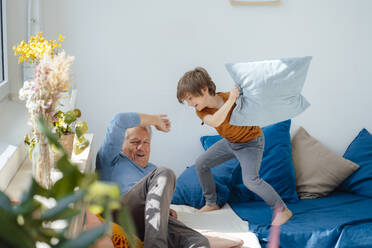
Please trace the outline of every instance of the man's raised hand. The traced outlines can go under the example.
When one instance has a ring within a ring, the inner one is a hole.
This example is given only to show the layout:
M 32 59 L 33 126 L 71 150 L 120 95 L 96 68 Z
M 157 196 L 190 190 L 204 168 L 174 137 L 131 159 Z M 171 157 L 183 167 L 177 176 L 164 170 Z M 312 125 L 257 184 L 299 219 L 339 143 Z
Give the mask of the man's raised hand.
M 156 124 L 154 125 L 157 130 L 164 132 L 168 132 L 170 131 L 171 123 L 165 114 L 159 114 L 161 115 L 156 115 L 157 119 Z

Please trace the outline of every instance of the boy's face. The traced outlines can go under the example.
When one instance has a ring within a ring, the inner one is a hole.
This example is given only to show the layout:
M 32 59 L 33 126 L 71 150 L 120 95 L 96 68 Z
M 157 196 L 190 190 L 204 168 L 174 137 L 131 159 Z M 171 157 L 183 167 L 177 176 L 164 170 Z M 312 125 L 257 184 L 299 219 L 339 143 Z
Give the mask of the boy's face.
M 201 90 L 202 94 L 203 95 L 194 95 L 190 93 L 186 93 L 185 96 L 184 100 L 187 102 L 188 106 L 193 107 L 197 110 L 200 111 L 207 107 L 207 98 L 210 96 L 207 87 L 205 87 L 205 88 Z

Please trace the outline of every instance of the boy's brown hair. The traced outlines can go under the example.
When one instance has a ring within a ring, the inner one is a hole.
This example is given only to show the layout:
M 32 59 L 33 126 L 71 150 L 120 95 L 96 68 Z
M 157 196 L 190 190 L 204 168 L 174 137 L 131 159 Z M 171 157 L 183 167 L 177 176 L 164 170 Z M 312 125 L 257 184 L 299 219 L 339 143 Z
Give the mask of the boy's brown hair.
M 215 94 L 216 87 L 214 83 L 208 73 L 204 68 L 200 67 L 196 67 L 195 69 L 187 72 L 182 76 L 178 83 L 177 90 L 177 97 L 179 102 L 182 104 L 186 94 L 189 93 L 192 95 L 196 96 L 200 96 L 202 95 L 202 91 L 206 86 L 208 89 L 208 91 L 210 95 L 214 96 Z

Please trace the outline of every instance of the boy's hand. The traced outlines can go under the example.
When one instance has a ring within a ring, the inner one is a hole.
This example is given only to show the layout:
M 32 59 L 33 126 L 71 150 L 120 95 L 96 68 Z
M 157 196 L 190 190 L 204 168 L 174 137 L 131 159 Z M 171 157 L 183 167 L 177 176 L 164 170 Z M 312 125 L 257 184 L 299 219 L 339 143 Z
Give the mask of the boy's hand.
M 167 119 L 167 115 L 161 114 L 163 115 L 155 115 L 156 119 L 156 124 L 154 125 L 157 130 L 164 132 L 169 132 L 170 130 L 171 124 L 168 118 Z
M 230 92 L 229 96 L 229 100 L 233 102 L 235 102 L 238 97 L 239 97 L 240 93 L 239 88 L 235 86 Z

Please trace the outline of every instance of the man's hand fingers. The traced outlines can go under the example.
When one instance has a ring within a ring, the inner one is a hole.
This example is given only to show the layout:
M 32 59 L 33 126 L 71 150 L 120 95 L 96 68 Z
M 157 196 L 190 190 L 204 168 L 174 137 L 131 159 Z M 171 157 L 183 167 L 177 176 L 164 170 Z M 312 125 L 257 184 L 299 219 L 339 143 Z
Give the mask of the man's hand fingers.
M 175 210 L 171 209 L 170 210 L 170 215 L 176 219 L 177 219 L 178 215 L 177 217 L 177 212 Z

